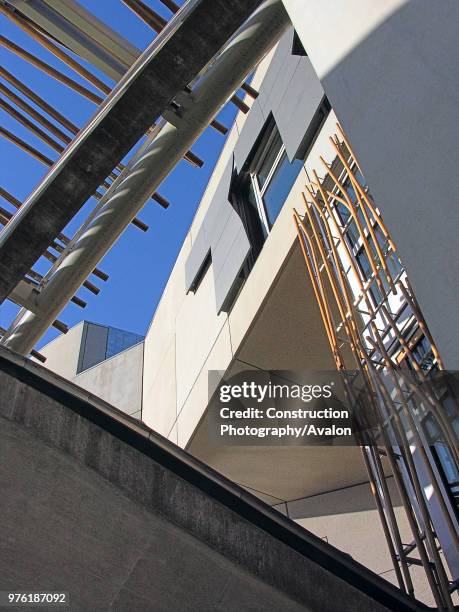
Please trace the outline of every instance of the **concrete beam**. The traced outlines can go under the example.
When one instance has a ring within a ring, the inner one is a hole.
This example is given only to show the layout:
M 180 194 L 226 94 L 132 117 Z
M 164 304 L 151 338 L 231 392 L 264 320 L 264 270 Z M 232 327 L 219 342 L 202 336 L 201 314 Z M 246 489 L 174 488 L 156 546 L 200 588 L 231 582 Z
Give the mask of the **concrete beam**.
M 5 299 L 57 235 L 62 230 L 110 172 L 123 158 L 152 124 L 157 120 L 177 94 L 200 72 L 242 23 L 260 3 L 260 0 L 194 0 L 185 5 L 130 69 L 99 108 L 95 116 L 69 146 L 0 235 L 0 304 Z
M 180 105 L 180 116 L 165 113 L 175 123 L 159 122 L 155 128 L 102 198 L 90 217 L 75 235 L 68 249 L 48 274 L 35 306 L 40 312 L 38 317 L 34 312 L 22 310 L 0 343 L 17 352 L 27 355 L 38 340 L 68 301 L 76 292 L 84 280 L 106 253 L 163 180 L 172 170 L 247 76 L 278 39 L 290 23 L 281 0 L 266 0 L 239 29 L 206 73 L 195 85 L 192 91 L 175 98 Z

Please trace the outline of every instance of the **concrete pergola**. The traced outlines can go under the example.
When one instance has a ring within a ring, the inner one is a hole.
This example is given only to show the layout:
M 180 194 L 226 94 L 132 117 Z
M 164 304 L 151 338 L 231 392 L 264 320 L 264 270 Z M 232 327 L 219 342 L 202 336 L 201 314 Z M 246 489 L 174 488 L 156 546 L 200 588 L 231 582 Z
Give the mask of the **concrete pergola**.
M 99 107 L 94 117 L 72 142 L 0 235 L 0 304 L 5 300 L 48 246 L 108 175 L 167 108 L 174 99 L 200 72 L 242 23 L 260 3 L 260 0 L 195 0 L 188 3 L 167 25 L 125 75 Z

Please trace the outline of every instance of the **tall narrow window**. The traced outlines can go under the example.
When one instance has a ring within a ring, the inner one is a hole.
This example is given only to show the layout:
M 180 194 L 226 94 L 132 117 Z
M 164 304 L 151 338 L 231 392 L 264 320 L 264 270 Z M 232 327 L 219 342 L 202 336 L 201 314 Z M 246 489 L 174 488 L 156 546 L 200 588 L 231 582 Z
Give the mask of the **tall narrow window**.
M 257 152 L 258 161 L 250 173 L 254 193 L 260 216 L 268 233 L 274 223 L 303 165 L 301 160 L 289 161 L 286 150 L 274 121 L 272 121 L 269 134 L 261 151 Z

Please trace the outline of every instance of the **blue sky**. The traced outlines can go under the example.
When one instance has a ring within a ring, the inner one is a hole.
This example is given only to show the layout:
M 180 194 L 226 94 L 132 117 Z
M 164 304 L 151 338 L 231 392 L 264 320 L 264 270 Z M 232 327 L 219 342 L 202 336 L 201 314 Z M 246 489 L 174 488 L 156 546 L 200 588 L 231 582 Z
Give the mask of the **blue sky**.
M 109 282 L 104 282 L 91 278 L 102 289 L 97 297 L 82 287 L 78 295 L 88 303 L 84 310 L 70 303 L 58 317 L 70 327 L 83 319 L 115 326 L 142 334 L 146 331 L 225 139 L 226 138 L 209 127 L 193 147 L 193 151 L 206 162 L 200 170 L 182 160 L 161 186 L 158 191 L 169 200 L 170 206 L 166 211 L 150 200 L 138 216 L 151 229 L 145 234 L 131 225 L 98 266 L 110 275 Z M 95 113 L 96 106 L 77 93 L 46 75 L 0 46 L 1 64 L 80 127 Z M 0 185 L 23 201 L 44 175 L 48 168 L 0 136 Z M 154 34 L 121 0 L 79 0 L 79 2 L 142 50 L 151 42 Z M 0 29 L 3 34 L 86 87 L 100 93 L 15 25 L 0 14 Z M 58 154 L 0 109 L 2 125 L 54 160 Z M 0 326 L 8 327 L 19 308 L 6 301 L 0 308 Z M 77 229 L 96 201 L 90 200 L 64 231 L 70 236 Z M 237 113 L 232 105 L 228 105 L 217 118 L 229 127 Z M 159 0 L 147 0 L 150 6 L 167 18 L 172 16 Z M 52 327 L 38 345 L 39 347 L 59 334 Z M 114 84 L 92 66 L 86 66 L 110 86 Z M 50 265 L 44 259 L 33 268 L 43 273 Z M 14 210 L 1 200 L 0 206 Z

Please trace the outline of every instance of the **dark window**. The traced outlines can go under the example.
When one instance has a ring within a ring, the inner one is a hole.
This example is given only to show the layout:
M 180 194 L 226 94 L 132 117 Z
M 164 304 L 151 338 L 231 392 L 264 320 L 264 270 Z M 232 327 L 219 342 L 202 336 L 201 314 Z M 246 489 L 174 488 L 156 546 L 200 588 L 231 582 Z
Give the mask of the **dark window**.
M 306 132 L 296 158 L 290 161 L 273 116 L 271 115 L 257 139 L 239 175 L 234 177 L 231 189 L 231 199 L 233 207 L 237 210 L 243 222 L 252 247 L 242 274 L 245 278 L 250 271 L 296 180 L 304 164 L 305 154 L 301 152 L 309 151 L 316 138 L 331 107 L 325 97 Z
M 366 281 L 370 279 L 373 273 L 369 259 L 366 252 L 362 246 L 356 254 L 356 259 L 364 281 Z M 370 284 L 369 288 L 370 294 L 376 306 L 382 303 L 384 298 L 379 288 L 375 277 Z M 387 290 L 386 286 L 387 282 L 382 282 L 384 288 Z
M 283 144 L 279 133 L 276 127 L 273 132 L 272 136 L 263 157 L 263 160 L 260 164 L 256 174 L 259 188 L 262 189 L 264 186 L 282 148 Z
M 190 288 L 191 291 L 196 292 L 198 288 L 210 267 L 212 260 L 211 251 L 210 248 L 202 263 Z
M 254 155 L 255 162 L 249 173 L 252 183 L 250 194 L 258 209 L 259 215 L 265 227 L 266 233 L 270 230 L 280 212 L 303 165 L 302 161 L 294 159 L 291 163 L 288 158 L 285 147 L 273 118 L 271 118 L 264 133 L 259 150 Z M 253 206 L 253 201 L 248 200 L 248 204 Z
M 394 281 L 400 274 L 403 268 L 399 259 L 396 254 L 389 250 L 389 245 L 387 240 L 378 226 L 374 226 L 373 230 L 380 248 L 382 252 L 385 257 L 386 264 L 390 274 Z M 371 243 L 373 253 L 377 258 L 377 252 L 372 240 L 370 240 L 370 245 Z
M 264 202 L 268 218 L 268 222 L 272 225 L 279 214 L 282 207 L 290 192 L 303 165 L 300 160 L 289 161 L 286 152 L 284 151 L 277 165 L 270 182 L 264 193 Z
M 419 340 L 411 351 L 416 361 L 421 368 L 422 369 L 427 371 L 431 369 L 433 365 L 434 360 L 434 356 L 429 342 L 425 336 L 423 335 L 421 339 Z
M 423 421 L 423 426 L 435 461 L 439 469 L 454 509 L 459 517 L 459 472 L 456 466 L 455 460 L 448 444 L 444 439 L 436 420 L 430 413 Z
M 266 238 L 267 232 L 265 227 L 260 217 L 252 179 L 249 175 L 245 175 L 242 180 L 238 189 L 233 195 L 233 204 L 242 220 L 248 236 L 251 246 L 251 251 L 249 255 L 245 271 L 245 275 L 253 266 Z
M 307 54 L 301 41 L 296 31 L 294 31 L 293 41 L 292 46 L 292 55 L 301 56 L 307 56 Z
M 359 239 L 360 235 L 356 223 L 351 214 L 347 206 L 338 201 L 336 205 L 336 210 L 341 224 L 343 228 L 346 228 L 346 233 L 347 239 L 352 249 L 355 246 Z

